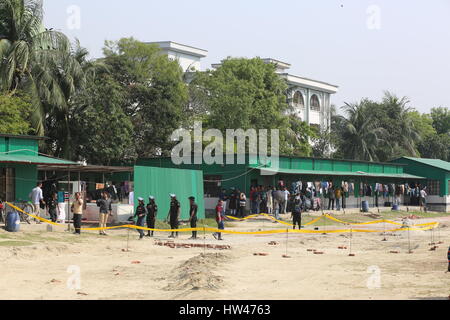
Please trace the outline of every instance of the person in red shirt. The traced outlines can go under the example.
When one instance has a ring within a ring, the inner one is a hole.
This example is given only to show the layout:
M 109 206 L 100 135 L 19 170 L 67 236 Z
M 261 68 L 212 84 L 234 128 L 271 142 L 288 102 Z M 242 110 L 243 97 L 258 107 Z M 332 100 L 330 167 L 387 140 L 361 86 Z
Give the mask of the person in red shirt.
M 216 213 L 216 221 L 218 225 L 218 229 L 220 230 L 224 230 L 224 219 L 225 219 L 223 211 L 223 201 L 221 200 L 219 200 L 217 205 L 215 209 Z M 217 233 L 213 233 L 214 238 L 218 240 L 223 240 L 220 232 L 215 232 Z

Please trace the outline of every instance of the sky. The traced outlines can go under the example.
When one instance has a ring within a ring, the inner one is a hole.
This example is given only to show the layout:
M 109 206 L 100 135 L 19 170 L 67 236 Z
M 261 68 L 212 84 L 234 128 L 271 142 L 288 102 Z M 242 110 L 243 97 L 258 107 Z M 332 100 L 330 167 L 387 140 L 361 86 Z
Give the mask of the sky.
M 89 50 L 92 58 L 101 57 L 104 40 L 117 40 L 123 37 L 131 37 L 148 42 L 169 40 L 208 50 L 208 57 L 202 60 L 202 69 L 208 68 L 228 56 L 272 58 L 290 63 L 292 67 L 289 72 L 296 75 L 326 82 L 339 86 L 339 92 L 332 97 L 332 103 L 339 108 L 346 102 L 356 102 L 365 97 L 379 101 L 386 90 L 409 98 L 411 106 L 424 113 L 428 113 L 432 107 L 450 107 L 450 0 L 371 0 L 225 0 L 173 0 L 167 1 L 139 0 L 44 0 L 45 27 L 65 32 L 71 39 L 78 38 L 83 46 Z

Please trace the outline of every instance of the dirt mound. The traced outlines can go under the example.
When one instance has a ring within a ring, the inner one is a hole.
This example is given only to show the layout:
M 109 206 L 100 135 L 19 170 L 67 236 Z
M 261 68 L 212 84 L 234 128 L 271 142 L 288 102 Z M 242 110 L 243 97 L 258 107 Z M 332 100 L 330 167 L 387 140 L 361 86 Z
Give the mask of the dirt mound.
M 213 271 L 219 267 L 223 263 L 227 262 L 230 258 L 229 256 L 221 253 L 208 253 L 206 254 L 201 254 L 186 261 L 173 270 L 167 278 L 174 279 L 163 289 L 167 291 L 186 290 L 216 290 L 222 287 L 223 283 L 223 278 L 215 274 Z

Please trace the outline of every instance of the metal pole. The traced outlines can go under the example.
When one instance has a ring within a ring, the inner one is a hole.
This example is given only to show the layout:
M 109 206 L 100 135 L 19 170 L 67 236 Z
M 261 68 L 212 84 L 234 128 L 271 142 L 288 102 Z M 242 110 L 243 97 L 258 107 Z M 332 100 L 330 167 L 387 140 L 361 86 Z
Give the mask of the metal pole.
M 408 238 L 409 248 L 409 252 L 407 253 L 412 253 L 411 247 L 410 234 L 410 228 L 408 225 Z
M 70 218 L 71 208 L 70 202 L 71 190 L 71 173 L 69 169 L 68 174 L 68 217 L 68 231 L 71 232 Z
M 288 238 L 289 230 L 287 227 L 286 232 L 286 257 L 288 253 Z
M 130 241 L 130 228 L 127 228 L 128 232 L 127 239 L 127 251 L 128 253 L 128 248 L 129 248 L 128 244 Z
M 351 256 L 352 252 L 352 246 L 353 230 L 351 226 L 350 228 L 350 253 L 349 253 Z
M 205 225 L 203 225 L 204 240 L 204 253 L 206 253 L 206 234 Z

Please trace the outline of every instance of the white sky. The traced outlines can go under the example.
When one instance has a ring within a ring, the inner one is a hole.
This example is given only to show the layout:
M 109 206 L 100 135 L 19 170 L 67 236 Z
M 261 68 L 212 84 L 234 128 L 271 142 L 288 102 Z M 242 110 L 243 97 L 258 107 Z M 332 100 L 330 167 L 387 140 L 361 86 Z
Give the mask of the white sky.
M 45 20 L 46 27 L 63 31 L 72 38 L 79 38 L 83 46 L 89 49 L 92 57 L 101 57 L 104 41 L 133 36 L 140 41 L 155 41 L 170 40 L 208 50 L 210 55 L 202 61 L 202 66 L 206 68 L 228 56 L 273 58 L 293 64 L 290 73 L 339 85 L 340 91 L 331 100 L 339 107 L 345 102 L 354 102 L 364 97 L 380 99 L 384 90 L 389 90 L 400 96 L 408 96 L 412 106 L 423 112 L 429 112 L 432 107 L 445 106 L 450 108 L 450 0 L 373 0 L 312 0 L 308 1 L 290 0 L 177 0 L 164 1 L 144 0 L 44 0 Z M 74 21 L 68 9 L 75 4 L 80 10 L 80 28 L 69 28 L 67 24 Z M 367 13 L 371 5 L 379 9 L 379 21 L 374 11 Z M 373 26 L 379 25 L 379 29 L 368 29 L 368 22 Z

